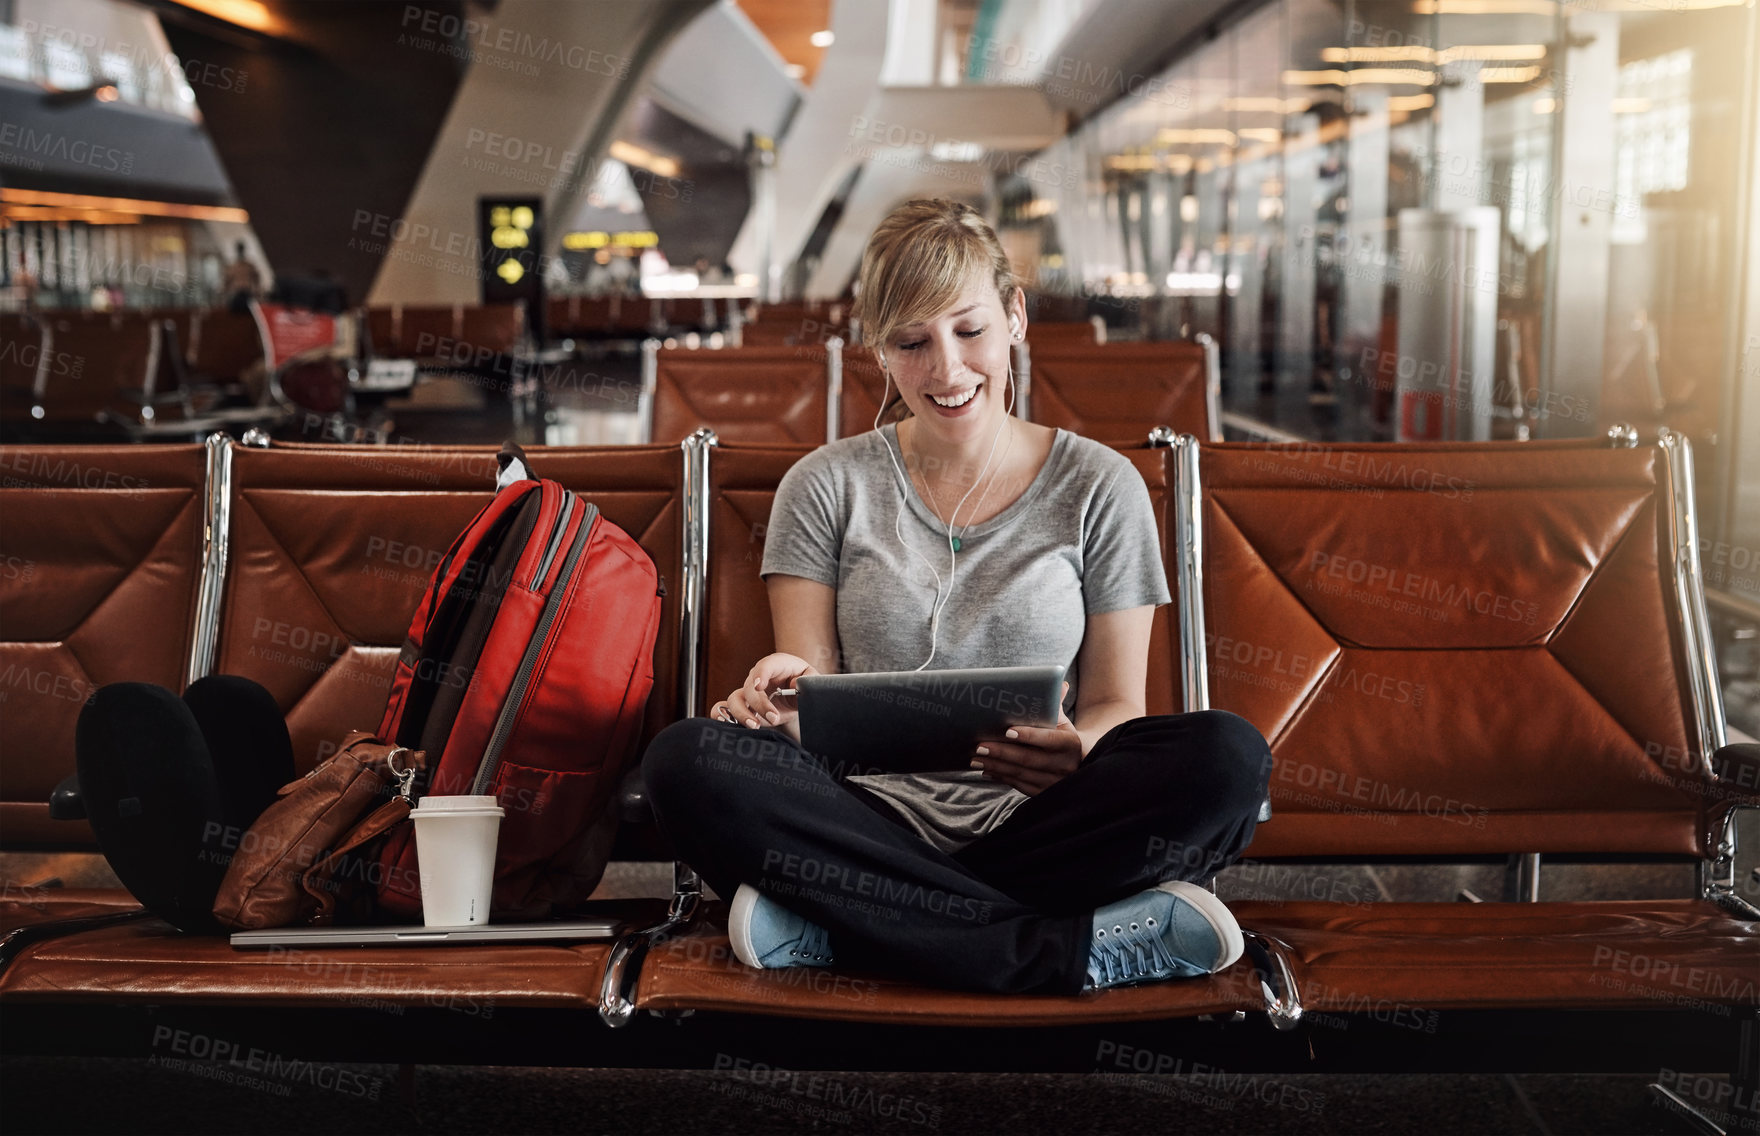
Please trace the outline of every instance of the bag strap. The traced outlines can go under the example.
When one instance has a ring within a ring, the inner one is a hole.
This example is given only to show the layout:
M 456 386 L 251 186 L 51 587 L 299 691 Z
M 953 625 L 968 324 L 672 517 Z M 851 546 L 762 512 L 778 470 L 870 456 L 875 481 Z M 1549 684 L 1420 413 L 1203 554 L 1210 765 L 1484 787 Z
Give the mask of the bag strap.
M 347 835 L 340 844 L 313 864 L 301 877 L 302 888 L 317 902 L 317 909 L 311 920 L 312 925 L 327 925 L 333 920 L 336 901 L 334 891 L 328 886 L 341 859 L 359 847 L 376 839 L 408 819 L 411 809 L 409 801 L 399 795 L 391 799 L 370 814 Z
M 522 447 L 512 440 L 503 443 L 497 457 L 499 472 L 496 482 L 497 491 L 504 489 L 509 485 L 522 480 L 539 480 L 538 476 L 531 468 L 531 464 Z

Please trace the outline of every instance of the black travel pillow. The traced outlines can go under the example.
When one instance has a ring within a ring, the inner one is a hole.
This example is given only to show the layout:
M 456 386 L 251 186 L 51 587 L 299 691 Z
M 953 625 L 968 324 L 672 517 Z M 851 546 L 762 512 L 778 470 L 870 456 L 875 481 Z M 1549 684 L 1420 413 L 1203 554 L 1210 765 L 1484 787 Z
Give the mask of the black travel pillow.
M 122 682 L 101 687 L 81 713 L 76 732 L 79 802 L 109 864 L 125 887 L 149 910 L 185 932 L 219 932 L 211 908 L 230 859 L 250 825 L 274 799 L 276 791 L 294 777 L 291 741 L 276 700 L 260 684 L 235 676 L 210 676 L 193 683 L 181 698 L 158 685 Z

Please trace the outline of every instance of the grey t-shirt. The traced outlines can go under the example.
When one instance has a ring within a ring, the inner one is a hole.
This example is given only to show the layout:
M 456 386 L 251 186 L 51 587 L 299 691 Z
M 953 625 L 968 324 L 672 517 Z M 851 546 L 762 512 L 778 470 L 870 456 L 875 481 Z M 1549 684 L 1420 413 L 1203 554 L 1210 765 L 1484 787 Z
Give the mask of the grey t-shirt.
M 930 616 L 938 586 L 945 597 L 929 669 L 1056 664 L 1070 668 L 1068 706 L 1074 706 L 1079 677 L 1074 667 L 1089 615 L 1170 602 L 1151 503 L 1145 484 L 1126 457 L 1101 444 L 1058 429 L 1044 466 L 1016 501 L 995 517 L 959 532 L 961 548 L 950 573 L 947 529 L 901 476 L 896 427 L 892 425 L 823 446 L 798 462 L 781 481 L 773 506 L 761 571 L 809 578 L 835 588 L 837 628 L 844 672 L 915 670 L 930 655 Z M 849 779 L 887 800 L 926 840 L 945 851 L 956 850 L 999 825 L 1026 796 L 973 770 L 949 773 L 873 775 Z

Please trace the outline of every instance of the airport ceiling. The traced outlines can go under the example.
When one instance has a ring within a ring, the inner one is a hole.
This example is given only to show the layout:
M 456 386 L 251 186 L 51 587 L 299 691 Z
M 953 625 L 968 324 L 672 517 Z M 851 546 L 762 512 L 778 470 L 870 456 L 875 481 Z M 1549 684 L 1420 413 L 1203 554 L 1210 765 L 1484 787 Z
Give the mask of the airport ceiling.
M 831 0 L 734 0 L 737 4 L 787 63 L 802 69 L 798 78 L 803 85 L 811 87 L 824 54 L 824 46 L 813 42 L 812 36 L 831 28 Z

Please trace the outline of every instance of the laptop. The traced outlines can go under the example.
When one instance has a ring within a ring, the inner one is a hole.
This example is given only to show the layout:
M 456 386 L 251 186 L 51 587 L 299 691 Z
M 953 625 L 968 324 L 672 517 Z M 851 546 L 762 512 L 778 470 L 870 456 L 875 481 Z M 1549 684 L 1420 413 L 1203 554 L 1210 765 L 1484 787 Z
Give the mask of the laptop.
M 801 740 L 804 749 L 829 760 L 841 775 L 969 770 L 980 739 L 1000 739 L 1011 725 L 1053 727 L 1058 723 L 1064 665 L 799 676 L 796 686 Z
M 391 946 L 566 942 L 614 939 L 623 925 L 620 920 L 600 918 L 550 922 L 487 924 L 450 927 L 431 927 L 406 925 L 286 927 L 234 932 L 229 939 L 235 949 L 297 948 L 339 946 Z

